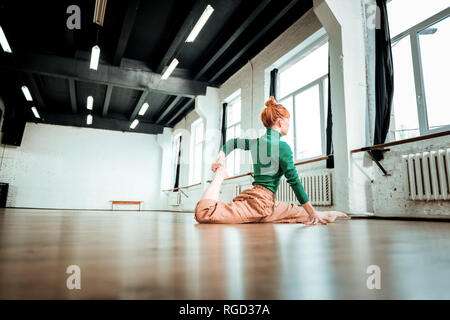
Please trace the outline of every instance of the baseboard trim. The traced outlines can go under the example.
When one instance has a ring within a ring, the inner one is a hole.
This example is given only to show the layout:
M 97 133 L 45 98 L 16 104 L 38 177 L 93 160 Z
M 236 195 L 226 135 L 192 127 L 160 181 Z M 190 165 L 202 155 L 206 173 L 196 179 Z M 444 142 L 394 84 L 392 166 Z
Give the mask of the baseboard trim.
M 104 211 L 111 212 L 124 212 L 128 211 L 139 212 L 183 212 L 194 213 L 194 211 L 188 210 L 179 210 L 181 211 L 173 210 L 157 209 L 135 210 L 126 210 L 128 209 L 122 210 L 100 209 L 79 209 L 75 208 L 71 209 L 63 208 L 47 208 L 27 207 L 6 207 L 2 209 L 22 209 L 43 210 L 48 210 L 69 211 L 101 211 L 106 212 Z

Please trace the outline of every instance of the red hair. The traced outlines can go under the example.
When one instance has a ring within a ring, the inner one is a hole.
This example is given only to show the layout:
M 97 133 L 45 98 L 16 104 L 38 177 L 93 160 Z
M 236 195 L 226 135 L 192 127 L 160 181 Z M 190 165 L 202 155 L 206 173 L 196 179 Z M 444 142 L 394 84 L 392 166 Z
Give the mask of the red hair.
M 263 123 L 265 127 L 272 127 L 275 123 L 277 119 L 282 118 L 289 118 L 290 114 L 288 110 L 282 105 L 276 102 L 275 98 L 272 95 L 265 103 L 266 108 L 264 108 L 261 114 L 261 120 Z

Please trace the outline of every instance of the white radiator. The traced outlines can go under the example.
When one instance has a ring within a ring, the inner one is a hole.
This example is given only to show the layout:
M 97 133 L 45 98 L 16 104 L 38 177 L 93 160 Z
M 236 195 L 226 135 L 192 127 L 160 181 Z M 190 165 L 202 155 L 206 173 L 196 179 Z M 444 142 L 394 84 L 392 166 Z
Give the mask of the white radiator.
M 300 180 L 303 185 L 306 192 L 311 202 L 311 204 L 321 206 L 332 206 L 332 194 L 331 173 L 324 173 L 326 174 L 321 174 L 305 176 L 300 176 Z M 292 203 L 300 204 L 296 198 L 295 194 L 293 190 L 290 186 L 285 177 L 282 177 L 279 187 L 276 194 L 276 200 L 281 202 Z
M 450 149 L 440 149 L 436 151 L 424 152 L 412 154 L 402 155 L 402 165 L 406 198 L 413 200 L 450 200 Z
M 254 187 L 252 186 L 254 185 L 246 183 L 248 184 L 242 185 L 235 185 L 234 188 L 234 194 L 233 196 L 235 197 L 242 193 L 243 191 Z
M 234 188 L 234 192 L 233 197 L 235 197 L 239 195 L 241 193 L 242 187 L 241 185 L 235 185 Z
M 168 201 L 168 205 L 175 206 L 180 205 L 181 201 L 181 193 L 177 191 L 173 192 L 170 192 L 169 195 Z

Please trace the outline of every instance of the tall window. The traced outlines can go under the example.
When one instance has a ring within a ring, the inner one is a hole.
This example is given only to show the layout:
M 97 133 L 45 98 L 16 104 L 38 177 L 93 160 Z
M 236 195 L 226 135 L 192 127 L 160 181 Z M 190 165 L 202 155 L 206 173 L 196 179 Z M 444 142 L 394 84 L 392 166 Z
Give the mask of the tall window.
M 322 37 L 307 47 L 290 61 L 286 63 L 279 68 L 279 101 L 290 111 L 290 128 L 287 136 L 281 138 L 288 143 L 293 151 L 296 160 L 311 158 L 322 155 L 326 153 L 326 140 L 325 131 L 328 84 L 328 43 L 326 37 Z
M 172 167 L 171 174 L 172 172 L 172 177 L 171 181 L 172 181 L 171 185 L 174 186 L 176 178 L 176 173 L 179 155 L 180 149 L 180 134 L 178 134 L 174 136 L 172 142 L 172 164 L 171 169 Z
M 394 66 L 394 91 L 393 106 L 395 139 L 398 140 L 436 132 L 450 130 L 450 111 L 448 99 L 449 82 L 447 78 L 450 73 L 450 17 L 449 0 L 441 0 L 425 1 L 419 0 L 391 0 L 387 5 Z
M 239 90 L 225 100 L 228 104 L 227 109 L 226 138 L 227 140 L 240 137 L 241 111 L 241 101 L 240 90 Z M 228 171 L 231 176 L 239 174 L 240 170 L 240 162 L 241 150 L 236 149 L 226 157 L 226 166 Z
M 203 149 L 204 133 L 203 135 L 204 127 L 203 121 L 201 118 L 192 123 L 191 128 L 191 140 L 190 173 L 190 184 L 193 184 L 201 182 L 201 173 L 203 156 Z

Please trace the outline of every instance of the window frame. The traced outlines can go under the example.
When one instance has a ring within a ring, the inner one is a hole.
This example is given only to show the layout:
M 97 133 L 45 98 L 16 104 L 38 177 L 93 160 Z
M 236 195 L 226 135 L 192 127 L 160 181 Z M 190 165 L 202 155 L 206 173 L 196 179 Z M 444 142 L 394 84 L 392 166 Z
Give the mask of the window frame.
M 302 87 L 295 90 L 278 99 L 278 101 L 282 101 L 288 98 L 292 98 L 292 108 L 293 114 L 291 115 L 293 119 L 293 124 L 292 128 L 293 132 L 293 155 L 295 161 L 305 161 L 326 155 L 326 121 L 325 102 L 324 81 L 328 79 L 329 72 L 326 74 L 313 80 Z M 321 146 L 322 154 L 311 157 L 303 158 L 297 158 L 296 115 L 295 109 L 296 111 L 295 97 L 299 94 L 315 86 L 315 84 L 319 86 L 320 123 L 321 129 Z M 277 77 L 277 92 L 280 92 L 280 87 L 281 83 L 280 78 L 281 73 L 289 68 L 328 42 L 328 35 L 324 34 L 317 39 L 284 63 L 278 68 L 279 71 Z
M 203 152 L 203 144 L 205 140 L 204 133 L 204 122 L 201 117 L 191 123 L 191 132 L 190 155 L 190 165 L 189 184 L 201 183 L 202 179 Z M 201 158 L 199 179 L 197 181 L 195 175 L 196 174 L 195 169 L 195 163 L 194 156 L 196 148 L 200 144 L 202 151 L 200 155 Z M 197 138 L 196 133 L 197 126 L 201 125 L 203 126 L 203 130 L 202 137 L 201 141 L 197 142 Z
M 420 47 L 419 32 L 437 23 L 446 19 L 450 19 L 450 8 L 447 8 L 428 18 L 406 30 L 391 38 L 391 45 L 393 47 L 397 43 L 408 36 L 410 39 L 413 71 L 414 75 L 414 80 L 417 112 L 419 125 L 419 135 L 421 136 L 450 130 L 450 124 L 448 125 L 433 129 L 430 129 L 428 123 L 428 117 L 426 103 L 426 99 Z M 394 133 L 398 132 L 397 131 L 394 125 Z
M 277 82 L 277 92 L 280 92 L 280 74 L 310 54 L 323 45 L 328 42 L 328 35 L 325 33 L 317 38 L 311 43 L 304 48 L 299 52 L 278 67 Z M 283 99 L 292 93 L 292 92 L 279 99 L 279 101 Z
M 242 102 L 240 88 L 226 99 L 225 98 L 224 103 L 227 103 L 227 114 L 228 112 L 228 108 L 230 108 L 235 102 L 239 101 L 241 105 L 239 117 L 239 121 L 234 123 L 230 125 L 228 124 L 230 119 L 229 119 L 227 115 L 226 127 L 225 129 L 227 133 L 229 129 L 233 128 L 233 129 L 235 133 L 235 129 L 238 124 L 241 130 L 242 116 Z M 236 162 L 236 154 L 234 154 L 233 164 L 233 168 L 232 172 L 229 173 L 232 175 L 236 175 L 240 174 L 241 170 L 242 169 L 240 164 L 241 160 L 241 154 L 239 154 L 239 159 L 238 163 L 237 164 Z M 240 152 L 240 149 L 236 149 L 232 152 Z M 236 163 L 237 165 L 238 165 L 238 169 L 236 172 Z M 227 137 L 228 141 L 229 137 Z

